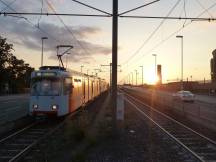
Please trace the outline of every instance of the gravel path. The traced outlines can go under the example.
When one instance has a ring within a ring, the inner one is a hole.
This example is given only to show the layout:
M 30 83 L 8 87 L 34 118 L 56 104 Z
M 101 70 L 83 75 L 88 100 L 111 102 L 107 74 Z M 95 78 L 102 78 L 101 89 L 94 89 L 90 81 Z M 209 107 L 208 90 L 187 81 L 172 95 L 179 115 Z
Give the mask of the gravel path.
M 193 161 L 191 158 L 184 154 L 184 150 L 181 150 L 176 144 L 171 141 L 165 136 L 147 120 L 139 114 L 127 103 L 125 108 L 125 112 L 124 131 L 119 132 L 120 138 L 114 138 L 112 137 L 108 138 L 104 138 L 99 142 L 97 146 L 89 150 L 86 160 L 90 162 L 93 161 L 99 161 L 97 162 L 106 161 L 104 162 L 121 161 L 126 162 L 132 161 L 155 162 L 171 162 L 176 161 L 174 162 Z

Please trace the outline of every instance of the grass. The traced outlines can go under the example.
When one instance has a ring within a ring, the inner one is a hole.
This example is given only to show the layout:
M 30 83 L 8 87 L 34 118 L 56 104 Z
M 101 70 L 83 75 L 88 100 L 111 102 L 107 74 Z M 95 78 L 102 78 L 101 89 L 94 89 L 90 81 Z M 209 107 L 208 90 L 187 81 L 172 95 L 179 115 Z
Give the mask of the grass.
M 42 151 L 43 160 L 45 156 L 45 160 L 54 162 L 61 161 L 71 161 L 80 162 L 85 161 L 87 154 L 90 149 L 94 147 L 103 140 L 112 136 L 112 113 L 111 108 L 107 107 L 104 114 L 103 114 L 101 119 L 95 120 L 97 113 L 91 113 L 84 109 L 74 117 L 67 121 L 62 129 L 54 134 L 48 139 L 44 142 L 44 146 L 39 147 Z

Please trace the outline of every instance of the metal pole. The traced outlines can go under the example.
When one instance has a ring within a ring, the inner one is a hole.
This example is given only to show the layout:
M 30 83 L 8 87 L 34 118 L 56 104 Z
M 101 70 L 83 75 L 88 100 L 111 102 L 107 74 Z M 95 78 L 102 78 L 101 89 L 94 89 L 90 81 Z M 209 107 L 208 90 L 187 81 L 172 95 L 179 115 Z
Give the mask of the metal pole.
M 82 68 L 85 66 L 81 65 L 81 74 L 82 72 Z
M 185 89 L 184 88 L 183 83 L 183 36 L 181 35 L 177 35 L 176 38 L 181 38 L 181 90 Z
M 133 84 L 133 72 L 131 72 L 132 76 L 132 86 Z
M 182 87 L 181 86 L 182 90 L 184 89 L 183 82 L 183 35 L 181 38 L 181 50 L 182 52 L 181 57 L 182 55 L 181 60 L 181 71 L 182 71 L 181 75 L 182 85 L 181 83 Z
M 44 42 L 44 39 L 49 39 L 46 37 L 41 37 L 42 43 L 42 47 L 41 60 L 41 68 L 43 65 L 43 48 L 44 44 L 43 46 Z
M 137 70 L 135 70 L 136 76 L 136 87 L 137 85 Z
M 111 85 L 110 89 L 111 94 L 112 92 L 112 63 L 110 63 L 110 87 Z
M 142 68 L 142 86 L 143 84 L 143 66 L 139 66 Z
M 130 76 L 128 75 L 127 79 L 128 77 L 128 84 L 130 84 Z
M 118 0 L 113 0 L 113 11 L 112 28 L 112 103 L 114 119 L 114 128 L 115 130 L 116 122 L 116 117 L 117 99 L 117 73 L 118 51 Z
M 41 68 L 43 65 L 43 37 L 42 39 L 42 47 L 41 60 Z
M 155 79 L 157 79 L 157 57 L 156 59 L 157 55 L 155 54 L 153 54 L 151 55 L 155 57 Z
M 155 57 L 155 76 L 157 80 L 157 54 Z

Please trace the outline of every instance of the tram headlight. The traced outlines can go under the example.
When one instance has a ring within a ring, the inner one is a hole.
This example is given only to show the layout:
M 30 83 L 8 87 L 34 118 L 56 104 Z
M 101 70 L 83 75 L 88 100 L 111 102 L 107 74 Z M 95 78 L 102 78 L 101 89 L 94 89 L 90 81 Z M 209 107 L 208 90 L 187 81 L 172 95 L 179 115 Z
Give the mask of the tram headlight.
M 58 105 L 52 105 L 52 109 L 55 110 L 59 109 L 58 108 Z
M 37 104 L 33 104 L 33 109 L 38 109 L 38 105 Z

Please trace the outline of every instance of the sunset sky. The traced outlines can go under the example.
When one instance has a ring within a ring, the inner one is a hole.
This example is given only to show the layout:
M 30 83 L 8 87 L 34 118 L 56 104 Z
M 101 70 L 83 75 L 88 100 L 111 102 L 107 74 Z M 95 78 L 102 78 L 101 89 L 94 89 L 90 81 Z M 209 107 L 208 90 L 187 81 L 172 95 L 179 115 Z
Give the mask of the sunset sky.
M 210 65 L 209 61 L 212 56 L 212 52 L 216 47 L 216 25 L 215 21 L 207 22 L 209 21 L 172 20 L 119 18 L 119 49 L 118 62 L 122 67 L 119 73 L 118 80 L 120 81 L 131 72 L 137 69 L 139 73 L 139 84 L 141 80 L 141 70 L 140 66 L 144 66 L 144 83 L 151 83 L 154 75 L 155 67 L 153 54 L 157 54 L 157 63 L 162 65 L 163 82 L 167 82 L 167 80 L 174 80 L 181 77 L 181 44 L 180 39 L 176 39 L 176 35 L 184 35 L 184 79 L 192 77 L 193 80 L 197 80 L 210 79 Z M 0 15 L 0 35 L 8 39 L 8 42 L 14 44 L 14 53 L 19 59 L 23 59 L 32 66 L 37 69 L 40 65 L 41 55 L 41 37 L 45 36 L 49 39 L 44 41 L 44 65 L 58 65 L 56 54 L 56 46 L 60 44 L 72 44 L 74 47 L 68 56 L 68 67 L 80 71 L 80 66 L 84 65 L 83 71 L 86 72 L 88 68 L 92 73 L 95 68 L 100 68 L 100 64 L 109 64 L 111 60 L 112 30 L 112 18 L 86 17 L 60 17 L 66 25 L 66 28 L 57 16 L 25 16 L 29 21 L 22 18 Z M 184 17 L 202 17 L 211 18 L 216 17 L 216 0 L 162 0 L 151 5 L 125 15 L 160 16 L 167 16 L 170 12 L 169 16 Z M 93 10 L 69 0 L 0 0 L 0 12 L 42 12 L 40 11 L 53 13 L 53 8 L 58 13 L 95 14 L 102 14 Z M 126 11 L 149 2 L 151 0 L 119 0 L 119 13 Z M 80 1 L 110 13 L 112 12 L 112 0 L 80 0 Z M 103 68 L 103 72 L 98 75 L 101 77 L 109 80 L 109 68 Z M 11 8 L 7 8 L 3 3 L 11 4 Z M 161 23 L 159 30 L 152 34 Z M 64 56 L 63 60 L 67 59 Z

